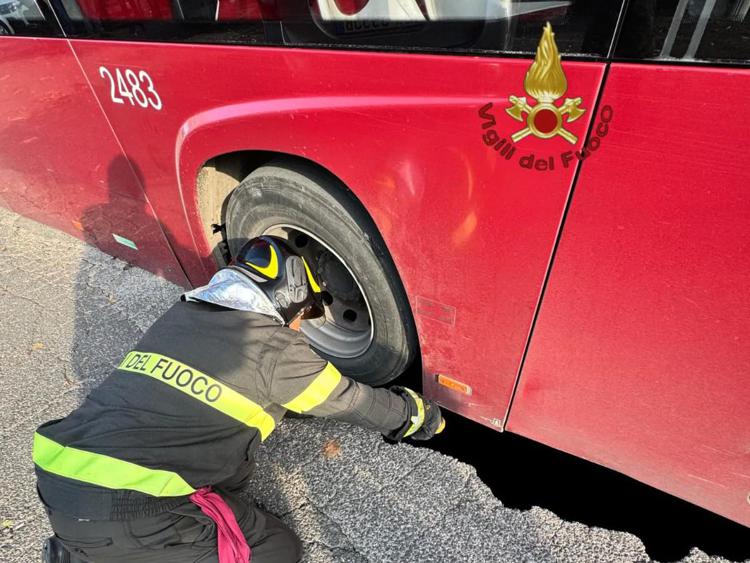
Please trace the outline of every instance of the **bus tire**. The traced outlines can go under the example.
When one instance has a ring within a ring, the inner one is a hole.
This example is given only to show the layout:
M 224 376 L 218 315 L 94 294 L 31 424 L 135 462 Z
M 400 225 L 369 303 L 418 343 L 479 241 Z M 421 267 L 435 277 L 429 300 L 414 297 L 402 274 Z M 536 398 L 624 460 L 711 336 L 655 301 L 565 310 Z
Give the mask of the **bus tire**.
M 278 225 L 288 225 L 291 233 L 306 232 L 329 249 L 323 251 L 328 256 L 342 257 L 344 264 L 364 295 L 370 318 L 369 343 L 353 357 L 349 354 L 337 354 L 317 345 L 308 328 L 304 331 L 316 352 L 333 363 L 343 374 L 370 385 L 382 385 L 399 376 L 409 365 L 418 352 L 417 337 L 411 310 L 395 266 L 373 221 L 353 195 L 340 181 L 309 163 L 283 160 L 274 161 L 255 170 L 233 190 L 226 208 L 226 229 L 230 252 L 234 256 L 248 238 L 265 234 L 275 234 Z M 320 278 L 324 277 L 319 264 L 311 266 Z M 325 289 L 326 279 L 320 279 Z

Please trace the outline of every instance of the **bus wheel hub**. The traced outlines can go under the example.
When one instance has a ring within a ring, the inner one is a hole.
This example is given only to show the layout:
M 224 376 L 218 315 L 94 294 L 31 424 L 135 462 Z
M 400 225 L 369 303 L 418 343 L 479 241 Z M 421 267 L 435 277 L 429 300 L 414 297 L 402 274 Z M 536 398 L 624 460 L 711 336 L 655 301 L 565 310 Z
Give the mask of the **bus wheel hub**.
M 356 302 L 360 299 L 361 295 L 356 283 L 343 264 L 330 252 L 324 251 L 318 257 L 316 270 L 317 276 L 322 286 L 334 297 L 347 302 Z

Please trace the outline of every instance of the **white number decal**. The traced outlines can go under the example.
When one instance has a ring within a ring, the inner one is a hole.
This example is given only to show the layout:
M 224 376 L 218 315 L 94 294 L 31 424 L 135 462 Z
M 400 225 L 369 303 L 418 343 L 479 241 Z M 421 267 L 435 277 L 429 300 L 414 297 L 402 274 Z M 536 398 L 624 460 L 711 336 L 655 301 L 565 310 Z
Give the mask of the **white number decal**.
M 142 108 L 148 108 L 149 106 L 158 111 L 162 109 L 162 102 L 154 87 L 153 81 L 147 72 L 142 70 L 137 73 L 133 70 L 129 69 L 124 69 L 124 77 L 122 71 L 118 68 L 115 69 L 115 78 L 108 68 L 100 65 L 99 70 L 100 76 L 104 79 L 108 79 L 110 83 L 110 96 L 113 103 L 124 104 L 126 98 L 133 107 L 136 104 Z
M 129 90 L 120 70 L 121 69 L 116 69 L 116 73 L 118 89 L 119 94 L 124 98 L 127 98 L 131 105 L 134 104 L 133 100 L 133 96 Z
M 116 96 L 115 91 L 115 87 L 113 78 L 111 74 L 107 68 L 102 66 L 99 69 L 100 76 L 103 78 L 107 77 L 110 82 L 111 98 L 114 103 L 124 104 L 124 101 Z
M 146 71 L 141 70 L 138 76 L 141 81 L 147 80 L 149 84 L 147 89 L 149 93 L 153 94 L 153 99 L 149 99 L 149 102 L 154 109 L 159 110 L 162 108 L 162 102 L 157 92 L 155 91 L 152 79 L 146 72 Z
M 148 102 L 147 98 L 145 94 L 141 88 L 140 83 L 134 71 L 127 69 L 125 73 L 128 82 L 132 90 L 133 96 L 140 107 L 146 108 L 148 106 Z

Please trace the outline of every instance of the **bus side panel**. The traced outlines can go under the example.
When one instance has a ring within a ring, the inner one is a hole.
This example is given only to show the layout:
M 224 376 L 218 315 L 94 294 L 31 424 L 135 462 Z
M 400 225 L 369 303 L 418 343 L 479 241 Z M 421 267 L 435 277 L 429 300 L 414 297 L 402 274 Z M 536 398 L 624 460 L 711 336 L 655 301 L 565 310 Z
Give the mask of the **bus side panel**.
M 82 238 L 111 254 L 160 274 L 180 284 L 188 283 L 171 250 L 128 162 L 122 154 L 114 136 L 67 42 L 61 39 L 2 37 L 0 41 L 0 101 L 0 202 L 14 211 Z M 122 238 L 117 242 L 115 234 Z
M 747 328 L 750 317 L 750 176 L 745 145 L 750 127 L 750 107 L 742 102 L 750 86 L 750 70 L 612 65 L 603 100 L 615 113 L 604 141 L 613 149 L 591 157 L 583 166 L 515 400 L 509 417 L 509 429 L 617 470 L 750 526 L 750 335 Z
M 547 157 L 577 148 L 561 137 L 546 140 L 528 137 L 519 142 L 509 160 L 494 145 L 525 126 L 505 113 L 510 95 L 521 95 L 529 60 L 323 51 L 292 49 L 73 41 L 76 50 L 126 152 L 143 173 L 145 189 L 193 282 L 201 284 L 214 269 L 196 205 L 196 177 L 201 164 L 218 154 L 241 150 L 266 150 L 302 156 L 330 170 L 355 192 L 377 223 L 402 277 L 417 321 L 426 372 L 444 372 L 473 386 L 469 397 L 434 386 L 434 377 L 426 377 L 426 390 L 449 407 L 496 428 L 502 425 L 575 166 L 558 165 L 552 170 L 520 167 L 521 157 Z M 147 71 L 164 106 L 159 110 L 112 102 L 108 81 L 99 77 L 100 68 Z M 601 64 L 565 63 L 570 96 L 581 96 L 587 113 L 566 127 L 582 140 L 602 77 Z M 480 109 L 491 102 L 493 118 L 479 116 Z

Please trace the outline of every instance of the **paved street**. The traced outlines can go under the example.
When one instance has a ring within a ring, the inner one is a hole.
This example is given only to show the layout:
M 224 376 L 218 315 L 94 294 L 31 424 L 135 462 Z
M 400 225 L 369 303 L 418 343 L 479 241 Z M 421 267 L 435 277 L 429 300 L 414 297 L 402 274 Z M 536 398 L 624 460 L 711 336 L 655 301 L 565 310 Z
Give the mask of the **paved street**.
M 547 562 L 649 561 L 642 542 L 632 534 L 596 528 L 562 520 L 541 507 L 523 511 L 505 508 L 476 475 L 474 468 L 431 450 L 385 444 L 379 435 L 332 421 L 286 420 L 259 451 L 257 476 L 247 493 L 294 528 L 305 543 L 305 562 Z M 100 381 L 156 317 L 179 295 L 180 289 L 138 268 L 130 267 L 69 236 L 0 209 L 0 358 L 2 455 L 0 461 L 0 562 L 23 563 L 38 561 L 41 541 L 51 532 L 35 495 L 30 449 L 33 431 L 41 422 L 67 414 L 96 383 Z M 723 561 L 694 550 L 685 562 Z

